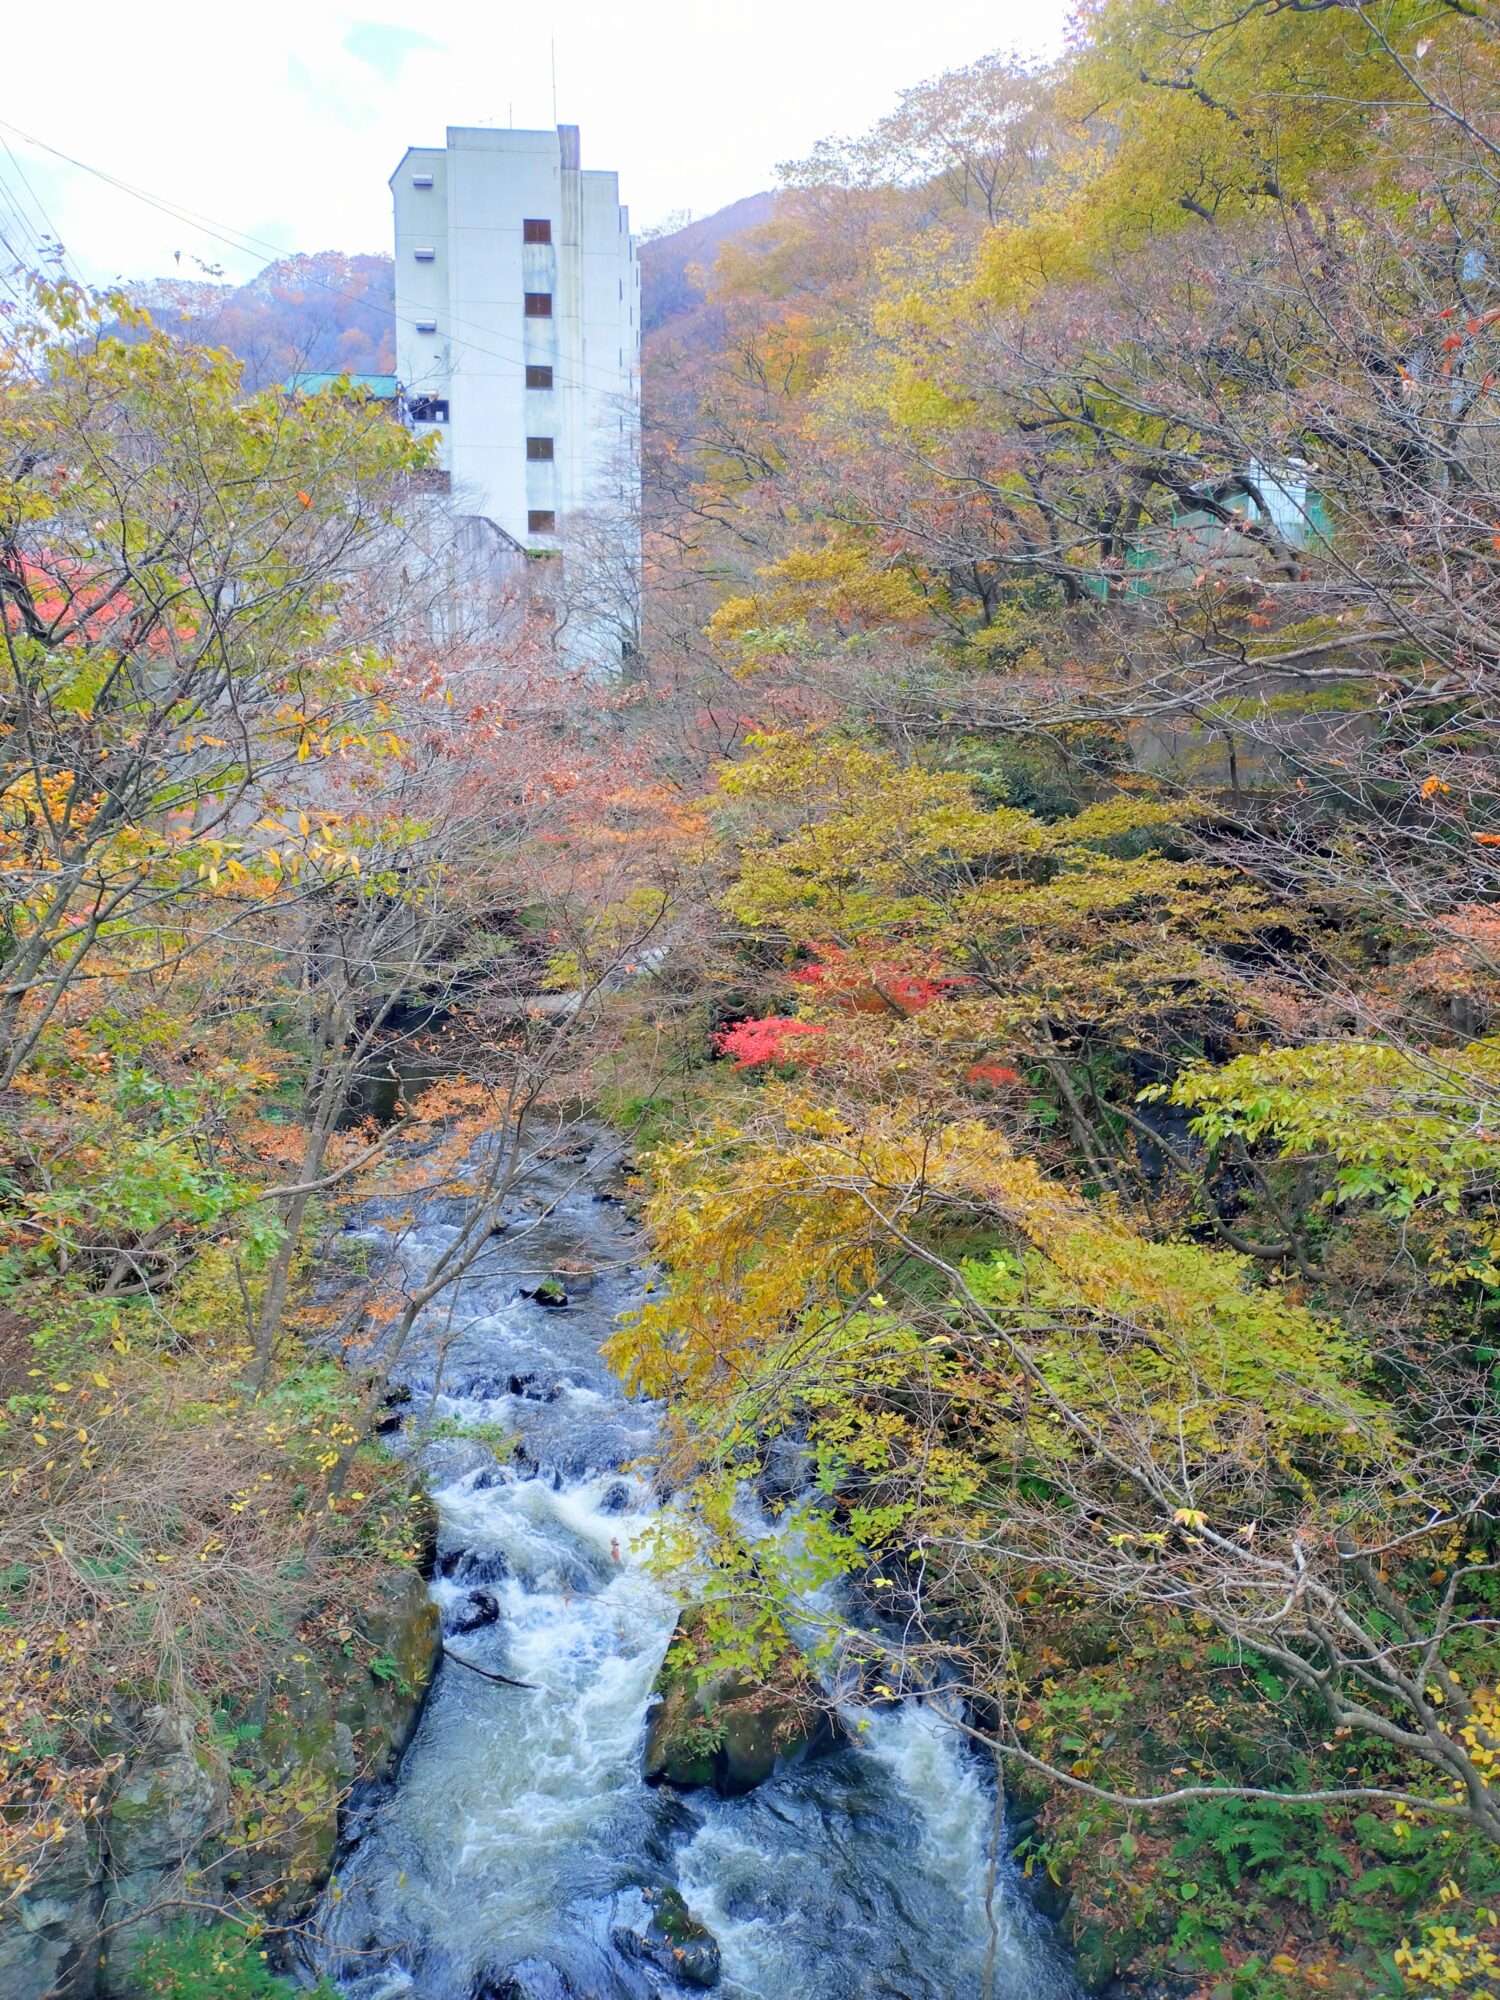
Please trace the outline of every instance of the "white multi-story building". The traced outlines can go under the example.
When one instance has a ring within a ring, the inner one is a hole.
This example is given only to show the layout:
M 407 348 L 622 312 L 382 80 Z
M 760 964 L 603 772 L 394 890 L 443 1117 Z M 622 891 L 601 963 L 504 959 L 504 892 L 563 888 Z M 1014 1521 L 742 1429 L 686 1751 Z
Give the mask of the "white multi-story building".
M 397 368 L 410 421 L 439 435 L 439 463 L 450 475 L 456 508 L 487 518 L 524 549 L 556 550 L 573 520 L 614 511 L 633 518 L 638 480 L 640 296 L 636 250 L 614 172 L 581 170 L 578 127 L 563 125 L 552 131 L 449 127 L 445 147 L 410 148 L 393 175 Z

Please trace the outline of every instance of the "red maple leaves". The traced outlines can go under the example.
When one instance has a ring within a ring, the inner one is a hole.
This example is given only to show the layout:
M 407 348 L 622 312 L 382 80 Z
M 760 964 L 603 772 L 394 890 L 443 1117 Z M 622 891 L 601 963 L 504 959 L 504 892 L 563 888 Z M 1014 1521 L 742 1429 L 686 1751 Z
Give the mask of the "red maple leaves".
M 791 1017 L 766 1016 L 743 1021 L 721 1030 L 713 1038 L 719 1053 L 735 1057 L 734 1069 L 742 1069 L 775 1063 L 810 1059 L 811 1051 L 796 1046 L 800 1039 L 825 1034 L 824 1027 Z

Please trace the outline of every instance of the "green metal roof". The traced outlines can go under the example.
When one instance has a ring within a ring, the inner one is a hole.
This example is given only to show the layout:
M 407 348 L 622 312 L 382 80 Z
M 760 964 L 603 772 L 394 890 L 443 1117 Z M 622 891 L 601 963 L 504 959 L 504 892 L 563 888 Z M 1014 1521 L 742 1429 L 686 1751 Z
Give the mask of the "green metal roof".
M 400 394 L 400 383 L 394 374 L 354 374 L 346 376 L 328 372 L 296 373 L 287 381 L 286 388 L 295 393 L 322 393 L 343 381 L 375 400 L 393 400 Z

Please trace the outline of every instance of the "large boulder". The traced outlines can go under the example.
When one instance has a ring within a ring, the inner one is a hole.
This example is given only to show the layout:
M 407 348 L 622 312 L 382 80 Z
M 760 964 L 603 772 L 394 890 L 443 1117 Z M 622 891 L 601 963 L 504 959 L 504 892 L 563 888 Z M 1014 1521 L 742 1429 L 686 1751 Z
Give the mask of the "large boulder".
M 95 1817 L 58 1835 L 37 1853 L 30 1882 L 9 1903 L 0 1922 L 0 2000 L 131 2000 L 142 1990 L 133 1963 L 138 1947 L 176 1923 L 203 1921 L 224 1898 L 259 1900 L 281 1917 L 307 1903 L 326 1877 L 337 1837 L 339 1804 L 350 1778 L 391 1774 L 414 1729 L 441 1655 L 439 1612 L 416 1570 L 389 1565 L 369 1575 L 356 1623 L 362 1648 L 298 1636 L 275 1658 L 253 1700 L 210 1727 L 205 1716 L 156 1706 L 121 1723 L 110 1757 L 119 1774 Z
M 138 1946 L 183 1919 L 183 1913 L 214 1901 L 222 1881 L 221 1846 L 230 1824 L 228 1766 L 220 1746 L 185 1714 L 157 1707 L 146 1714 L 138 1747 L 128 1761 L 105 1816 L 103 1829 L 107 1874 L 102 1921 L 109 1954 L 105 1990 L 127 1996 L 136 1990 L 129 1966 Z
M 684 1611 L 655 1686 L 643 1758 L 645 1782 L 688 1788 L 710 1786 L 727 1797 L 750 1791 L 779 1769 L 833 1747 L 842 1734 L 837 1718 L 799 1655 L 789 1649 L 778 1663 L 774 1682 L 737 1668 L 713 1672 L 705 1620 L 700 1609 Z
M 424 1487 L 413 1493 L 407 1518 L 417 1573 L 425 1580 L 430 1580 L 434 1573 L 437 1556 L 440 1521 L 436 1503 Z
M 88 1831 L 76 1820 L 40 1853 L 27 1887 L 13 1900 L 0 1921 L 0 1993 L 8 2000 L 80 2000 L 96 1990 L 99 1955 L 98 1929 L 103 1905 L 103 1887 L 98 1856 Z
M 364 1600 L 354 1620 L 363 1648 L 296 1638 L 278 1655 L 248 1708 L 234 1718 L 233 1732 L 238 1824 L 221 1863 L 226 1884 L 240 1900 L 251 1897 L 284 1921 L 309 1903 L 327 1877 L 338 1838 L 340 1806 L 351 1778 L 390 1776 L 415 1726 L 441 1654 L 439 1613 L 416 1571 L 392 1565 L 376 1570 L 364 1580 Z
M 323 1662 L 303 1644 L 292 1642 L 275 1661 L 236 1733 L 235 1762 L 249 1823 L 226 1859 L 226 1882 L 239 1895 L 266 1893 L 274 1884 L 276 1908 L 284 1913 L 305 1902 L 326 1875 L 337 1839 L 339 1806 L 350 1756 L 347 1730 L 342 1736 Z
M 441 1659 L 442 1639 L 440 1611 L 416 1571 L 392 1566 L 376 1575 L 356 1616 L 357 1635 L 369 1649 L 368 1664 L 349 1669 L 332 1662 L 335 1717 L 349 1728 L 359 1749 L 362 1768 L 372 1777 L 392 1776 L 419 1720 L 424 1699 Z

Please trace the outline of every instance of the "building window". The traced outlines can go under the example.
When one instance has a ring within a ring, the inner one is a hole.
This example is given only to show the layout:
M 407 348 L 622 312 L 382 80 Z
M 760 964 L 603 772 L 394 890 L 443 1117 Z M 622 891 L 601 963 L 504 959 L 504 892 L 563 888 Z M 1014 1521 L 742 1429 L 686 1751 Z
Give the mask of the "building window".
M 523 242 L 527 244 L 550 244 L 552 240 L 552 227 L 550 219 L 526 218 L 523 222 Z
M 417 396 L 410 399 L 408 406 L 410 417 L 414 423 L 447 423 L 449 419 L 449 403 L 447 399 L 430 396 Z
M 552 295 L 548 293 L 539 293 L 527 292 L 524 296 L 524 309 L 526 317 L 539 318 L 552 318 Z
M 526 443 L 526 456 L 529 461 L 552 461 L 554 457 L 554 438 L 528 436 Z
M 435 260 L 435 248 L 431 246 L 419 246 L 414 248 L 413 254 L 415 261 L 430 262 Z
M 541 390 L 551 390 L 553 386 L 553 368 L 549 365 L 527 364 L 525 372 L 525 385 L 528 389 Z
M 550 534 L 555 532 L 556 522 L 555 511 L 548 509 L 533 509 L 528 511 L 528 533 L 536 533 Z

